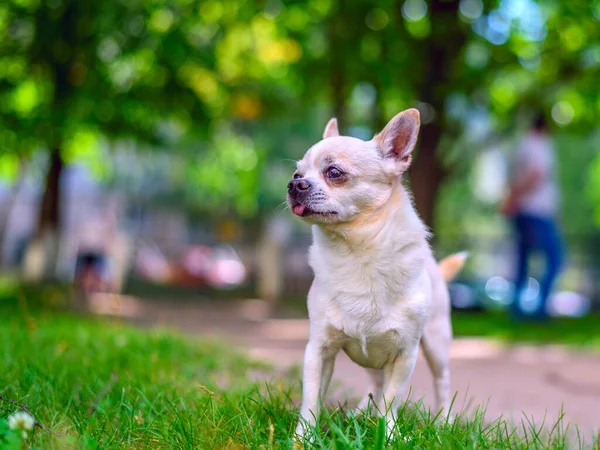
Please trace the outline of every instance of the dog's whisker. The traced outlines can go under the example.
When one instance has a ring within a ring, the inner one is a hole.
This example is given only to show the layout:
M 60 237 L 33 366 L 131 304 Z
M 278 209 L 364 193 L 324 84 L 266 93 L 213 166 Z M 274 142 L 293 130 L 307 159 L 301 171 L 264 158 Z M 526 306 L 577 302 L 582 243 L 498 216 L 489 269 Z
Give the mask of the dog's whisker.
M 284 210 L 288 208 L 289 205 L 288 204 L 286 200 L 283 201 L 283 202 L 278 205 L 275 209 L 275 213 L 277 214 L 281 214 Z

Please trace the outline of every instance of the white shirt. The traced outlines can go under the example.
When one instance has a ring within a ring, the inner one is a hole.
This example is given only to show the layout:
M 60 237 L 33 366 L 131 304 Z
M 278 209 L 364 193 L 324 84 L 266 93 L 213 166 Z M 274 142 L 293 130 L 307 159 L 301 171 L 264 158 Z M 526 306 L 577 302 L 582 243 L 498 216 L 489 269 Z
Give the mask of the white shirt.
M 559 193 L 555 178 L 555 155 L 553 145 L 549 137 L 542 133 L 529 132 L 522 140 L 516 152 L 513 182 L 521 182 L 529 171 L 534 170 L 541 172 L 542 177 L 534 187 L 520 199 L 518 210 L 522 213 L 545 217 L 552 217 L 557 213 L 559 206 Z
M 110 222 L 102 217 L 98 216 L 89 219 L 83 223 L 79 231 L 77 244 L 80 252 L 89 251 L 105 253 L 107 252 L 114 236 L 113 229 Z

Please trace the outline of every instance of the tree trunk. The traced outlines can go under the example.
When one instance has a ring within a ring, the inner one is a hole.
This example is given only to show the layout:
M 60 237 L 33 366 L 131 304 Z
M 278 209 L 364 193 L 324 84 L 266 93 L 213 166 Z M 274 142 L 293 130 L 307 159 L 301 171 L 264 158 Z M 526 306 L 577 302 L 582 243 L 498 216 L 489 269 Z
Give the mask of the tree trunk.
M 61 155 L 61 146 L 64 132 L 73 103 L 72 98 L 77 92 L 69 77 L 75 64 L 79 62 L 87 63 L 87 46 L 92 44 L 89 32 L 81 24 L 87 24 L 90 17 L 89 2 L 81 2 L 69 1 L 56 10 L 49 7 L 38 8 L 35 17 L 35 29 L 44 29 L 49 22 L 55 24 L 60 31 L 49 40 L 39 39 L 35 40 L 31 49 L 32 60 L 38 64 L 48 68 L 54 79 L 53 96 L 50 107 L 53 113 L 49 123 L 50 133 L 43 137 L 49 149 L 49 163 L 35 236 L 27 251 L 25 265 L 25 272 L 33 272 L 31 278 L 36 279 L 44 276 L 54 278 L 58 253 L 60 225 L 60 180 L 65 165 Z M 54 50 L 60 47 L 66 50 L 59 52 Z
M 452 91 L 453 65 L 466 40 L 465 32 L 458 19 L 459 0 L 430 0 L 429 7 L 432 34 L 425 42 L 419 44 L 424 63 L 422 81 L 419 91 L 419 100 L 427 103 L 433 107 L 435 115 L 429 124 L 424 124 L 422 128 L 419 148 L 409 172 L 416 208 L 427 226 L 433 230 L 435 226 L 435 207 L 438 193 L 447 171 L 438 149 L 445 125 L 444 117 L 447 97 Z
M 50 230 L 54 231 L 59 229 L 60 223 L 60 180 L 64 167 L 64 163 L 58 147 L 50 151 L 50 163 L 46 178 L 44 190 L 38 222 L 38 228 L 37 232 L 38 236 L 43 234 L 46 230 Z
M 50 279 L 55 278 L 56 272 L 61 224 L 60 217 L 60 180 L 65 166 L 59 148 L 57 147 L 50 151 L 50 160 L 38 220 L 37 230 L 26 257 L 25 268 L 27 277 L 35 281 L 43 278 Z
M 409 177 L 415 206 L 421 218 L 430 229 L 433 229 L 435 224 L 435 206 L 438 193 L 445 175 L 445 171 L 436 155 L 436 151 L 440 140 L 442 131 L 440 126 L 436 124 L 432 124 L 423 126 L 421 136 L 420 146 L 418 156 L 414 161 L 409 171 Z

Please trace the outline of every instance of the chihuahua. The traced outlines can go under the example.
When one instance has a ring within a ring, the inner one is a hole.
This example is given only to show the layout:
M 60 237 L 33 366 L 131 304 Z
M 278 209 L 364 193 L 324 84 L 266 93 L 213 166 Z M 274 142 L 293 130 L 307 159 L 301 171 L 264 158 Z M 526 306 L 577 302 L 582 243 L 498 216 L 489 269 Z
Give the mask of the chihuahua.
M 428 243 L 428 232 L 414 209 L 410 195 L 401 179 L 410 164 L 420 125 L 420 114 L 415 108 L 398 113 L 370 142 L 339 135 L 336 118 L 331 119 L 325 129 L 322 140 L 307 151 L 288 185 L 287 203 L 293 213 L 312 225 L 313 244 L 309 252 L 309 261 L 315 275 L 308 296 L 310 331 L 304 359 L 301 417 L 296 432 L 300 438 L 315 424 L 333 373 L 336 356 L 341 349 L 356 363 L 367 370 L 372 385 L 357 409 L 384 412 L 389 436 L 395 424 L 398 405 L 415 366 L 420 343 L 434 379 L 436 408 L 448 410 L 450 399 L 449 348 L 452 337 L 449 296 L 446 284 L 463 266 L 466 253 L 453 254 L 436 264 Z

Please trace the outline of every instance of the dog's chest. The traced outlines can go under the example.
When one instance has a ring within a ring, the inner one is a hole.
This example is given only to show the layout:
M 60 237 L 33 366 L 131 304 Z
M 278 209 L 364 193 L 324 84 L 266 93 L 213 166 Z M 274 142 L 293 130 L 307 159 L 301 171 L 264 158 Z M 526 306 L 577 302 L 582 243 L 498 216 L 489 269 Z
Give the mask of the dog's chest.
M 335 302 L 343 307 L 348 307 L 358 314 L 361 305 L 370 311 L 384 301 L 393 300 L 405 290 L 411 274 L 414 270 L 414 265 L 392 252 L 382 252 L 375 256 L 364 254 L 357 257 L 345 257 L 333 254 L 323 255 L 314 262 L 313 268 L 329 291 L 329 295 Z
M 425 286 L 427 279 L 423 278 L 424 271 L 424 259 L 419 247 L 395 248 L 393 244 L 376 254 L 346 255 L 317 251 L 311 255 L 311 264 L 316 272 L 319 289 L 323 290 L 325 304 L 319 308 L 330 328 L 327 345 L 334 349 L 343 349 L 354 362 L 365 367 L 381 368 L 393 359 L 420 334 L 427 312 L 427 302 L 421 298 L 427 294 L 420 286 Z
M 390 362 L 394 360 L 404 347 L 404 341 L 402 335 L 397 330 L 393 329 L 381 333 L 376 335 L 364 336 L 349 336 L 344 333 L 337 330 L 337 339 L 332 340 L 333 348 L 337 347 L 344 350 L 351 360 L 363 367 L 378 368 L 382 368 Z
M 412 324 L 410 318 L 413 314 L 411 307 L 403 302 L 403 296 L 406 294 L 409 274 L 407 269 L 391 258 L 379 265 L 372 260 L 350 261 L 338 265 L 330 264 L 328 288 L 330 301 L 330 306 L 327 310 L 327 319 L 331 326 L 330 343 L 333 348 L 342 348 L 354 362 L 364 367 L 381 368 L 396 357 L 405 345 L 407 337 L 413 335 Z

